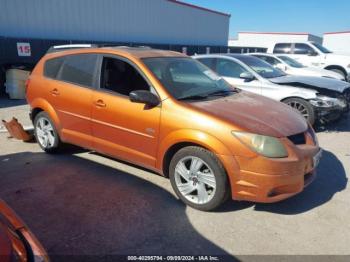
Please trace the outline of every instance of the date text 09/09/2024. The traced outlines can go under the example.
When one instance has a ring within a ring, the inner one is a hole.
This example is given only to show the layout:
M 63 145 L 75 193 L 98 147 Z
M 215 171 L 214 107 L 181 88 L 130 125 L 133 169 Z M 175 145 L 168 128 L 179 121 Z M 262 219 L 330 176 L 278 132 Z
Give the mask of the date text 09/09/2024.
M 216 256 L 207 256 L 203 255 L 205 256 L 128 256 L 127 259 L 129 261 L 220 261 L 220 258 Z

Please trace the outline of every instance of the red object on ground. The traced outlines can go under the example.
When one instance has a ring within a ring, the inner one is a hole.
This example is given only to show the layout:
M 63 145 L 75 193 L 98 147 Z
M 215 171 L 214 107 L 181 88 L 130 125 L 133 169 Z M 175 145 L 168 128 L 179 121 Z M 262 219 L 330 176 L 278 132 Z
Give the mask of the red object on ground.
M 22 140 L 26 142 L 32 140 L 33 136 L 26 131 L 25 131 L 23 127 L 18 121 L 15 117 L 11 121 L 7 122 L 4 120 L 2 120 L 3 123 L 6 128 L 12 137 L 17 139 Z

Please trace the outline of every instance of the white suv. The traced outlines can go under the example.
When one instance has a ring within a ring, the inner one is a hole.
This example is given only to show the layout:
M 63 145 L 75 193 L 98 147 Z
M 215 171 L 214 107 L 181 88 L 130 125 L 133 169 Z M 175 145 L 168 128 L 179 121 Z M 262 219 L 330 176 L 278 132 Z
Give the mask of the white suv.
M 292 43 L 290 42 L 277 43 L 272 46 L 268 49 L 268 53 L 280 54 L 284 54 L 296 60 L 305 65 L 310 66 L 331 70 L 338 73 L 343 75 L 350 82 L 350 56 L 348 55 L 335 54 L 330 51 L 318 43 L 310 42 L 305 41 L 305 42 Z

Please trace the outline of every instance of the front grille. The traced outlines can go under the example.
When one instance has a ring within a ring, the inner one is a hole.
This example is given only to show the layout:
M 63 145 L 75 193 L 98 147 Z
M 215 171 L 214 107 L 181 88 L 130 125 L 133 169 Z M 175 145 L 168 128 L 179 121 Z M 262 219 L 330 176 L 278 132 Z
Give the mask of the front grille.
M 305 135 L 304 133 L 301 133 L 299 134 L 288 136 L 288 138 L 293 144 L 297 145 L 301 145 L 306 144 L 306 140 Z

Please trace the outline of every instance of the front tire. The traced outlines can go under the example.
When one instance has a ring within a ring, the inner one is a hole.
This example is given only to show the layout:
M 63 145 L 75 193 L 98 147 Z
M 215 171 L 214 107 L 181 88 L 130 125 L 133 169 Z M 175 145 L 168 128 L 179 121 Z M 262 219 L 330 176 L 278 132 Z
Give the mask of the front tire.
M 169 174 L 172 187 L 179 198 L 186 204 L 196 209 L 204 211 L 210 211 L 215 209 L 221 205 L 227 198 L 229 191 L 229 185 L 225 169 L 217 157 L 211 152 L 200 147 L 190 146 L 181 149 L 175 154 L 170 163 L 170 172 Z
M 37 141 L 39 145 L 45 152 L 50 153 L 54 153 L 58 151 L 61 147 L 62 144 L 56 129 L 52 121 L 49 116 L 46 112 L 41 112 L 36 115 L 36 116 L 34 120 L 34 133 Z
M 311 125 L 314 125 L 316 120 L 316 116 L 315 111 L 312 105 L 307 101 L 303 99 L 299 98 L 289 98 L 283 101 L 283 102 L 299 112 Z

